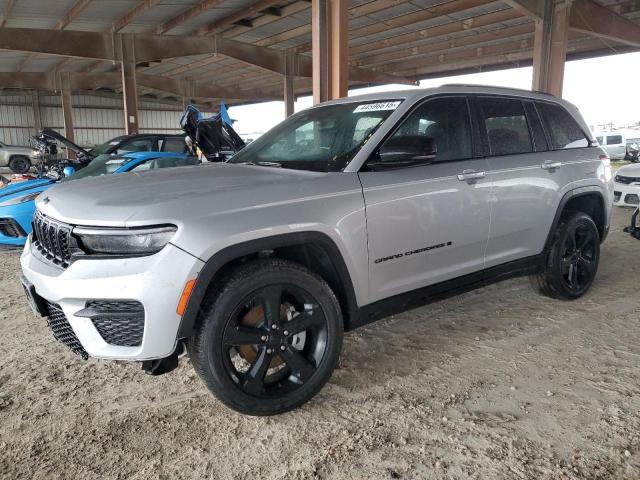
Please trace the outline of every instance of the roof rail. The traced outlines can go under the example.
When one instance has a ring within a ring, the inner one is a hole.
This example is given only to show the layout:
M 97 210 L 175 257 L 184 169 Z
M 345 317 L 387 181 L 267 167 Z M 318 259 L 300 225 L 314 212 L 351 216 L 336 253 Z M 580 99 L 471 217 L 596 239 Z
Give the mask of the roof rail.
M 534 93 L 546 95 L 556 97 L 552 94 L 547 92 L 536 90 L 530 90 L 511 87 L 496 86 L 490 85 L 474 84 L 452 83 L 442 84 L 441 87 L 471 87 L 492 88 L 499 89 L 516 91 L 530 93 Z

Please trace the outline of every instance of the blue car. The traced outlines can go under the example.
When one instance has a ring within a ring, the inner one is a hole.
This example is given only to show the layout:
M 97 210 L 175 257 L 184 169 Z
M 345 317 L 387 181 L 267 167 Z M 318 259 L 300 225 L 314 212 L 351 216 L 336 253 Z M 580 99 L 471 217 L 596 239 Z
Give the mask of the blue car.
M 14 184 L 10 184 L 0 189 L 0 245 L 23 246 L 32 229 L 31 223 L 35 208 L 34 198 L 58 182 L 54 180 L 43 178 Z M 70 181 L 95 176 L 145 171 L 157 169 L 200 164 L 200 160 L 185 153 L 157 152 L 139 152 L 116 156 L 106 156 L 94 159 L 89 165 L 60 181 Z

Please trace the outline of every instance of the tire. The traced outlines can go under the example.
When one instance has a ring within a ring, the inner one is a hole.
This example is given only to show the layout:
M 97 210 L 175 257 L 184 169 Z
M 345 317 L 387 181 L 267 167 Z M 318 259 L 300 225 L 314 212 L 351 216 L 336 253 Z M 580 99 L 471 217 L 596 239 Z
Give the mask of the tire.
M 10 158 L 9 163 L 9 167 L 14 173 L 19 174 L 24 174 L 28 173 L 31 167 L 31 162 L 29 158 L 25 156 L 19 155 L 15 155 Z
M 201 317 L 188 344 L 190 358 L 196 371 L 212 393 L 229 408 L 244 414 L 259 416 L 274 415 L 289 411 L 308 401 L 317 394 L 329 379 L 337 364 L 342 345 L 343 321 L 339 304 L 333 292 L 323 279 L 298 264 L 278 259 L 269 259 L 249 263 L 232 272 L 209 290 L 209 296 L 203 304 Z
M 531 277 L 532 283 L 541 293 L 552 298 L 567 300 L 573 300 L 582 296 L 589 290 L 596 276 L 600 255 L 600 238 L 598 230 L 592 218 L 584 212 L 569 212 L 561 218 L 555 230 L 551 247 L 548 254 L 544 271 Z

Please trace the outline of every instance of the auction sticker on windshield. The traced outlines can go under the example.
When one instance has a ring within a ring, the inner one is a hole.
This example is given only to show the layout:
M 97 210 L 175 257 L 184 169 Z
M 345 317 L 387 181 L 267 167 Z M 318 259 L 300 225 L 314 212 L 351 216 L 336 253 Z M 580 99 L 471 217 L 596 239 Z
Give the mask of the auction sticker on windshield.
M 354 111 L 355 113 L 378 111 L 394 110 L 400 105 L 401 101 L 393 101 L 391 102 L 379 102 L 359 105 Z

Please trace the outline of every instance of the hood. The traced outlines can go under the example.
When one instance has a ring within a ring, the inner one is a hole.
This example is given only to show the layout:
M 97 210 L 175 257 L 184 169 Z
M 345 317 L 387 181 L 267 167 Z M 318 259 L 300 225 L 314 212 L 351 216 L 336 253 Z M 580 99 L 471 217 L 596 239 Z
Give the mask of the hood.
M 0 202 L 14 196 L 21 195 L 25 195 L 43 186 L 48 185 L 55 183 L 52 179 L 39 179 L 37 180 L 31 180 L 8 185 L 0 189 Z
M 640 178 L 640 164 L 630 164 L 621 167 L 617 170 L 616 175 L 620 175 L 622 176 Z
M 144 172 L 90 178 L 58 184 L 37 200 L 37 207 L 45 214 L 66 222 L 79 225 L 122 226 L 134 226 L 167 223 L 179 224 L 191 218 L 198 218 L 275 202 L 284 202 L 316 194 L 316 179 L 330 174 L 269 167 L 238 165 L 223 163 L 210 163 L 197 166 L 181 167 Z
M 71 150 L 78 154 L 87 158 L 91 158 L 91 154 L 89 152 L 55 131 L 49 128 L 44 128 L 39 132 L 38 136 L 43 136 L 61 143 Z

